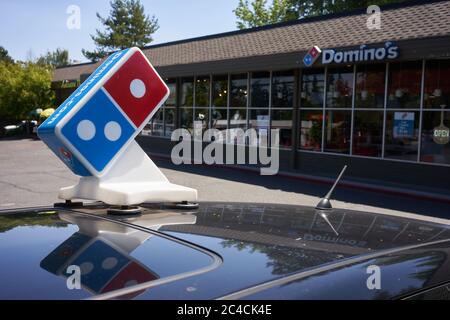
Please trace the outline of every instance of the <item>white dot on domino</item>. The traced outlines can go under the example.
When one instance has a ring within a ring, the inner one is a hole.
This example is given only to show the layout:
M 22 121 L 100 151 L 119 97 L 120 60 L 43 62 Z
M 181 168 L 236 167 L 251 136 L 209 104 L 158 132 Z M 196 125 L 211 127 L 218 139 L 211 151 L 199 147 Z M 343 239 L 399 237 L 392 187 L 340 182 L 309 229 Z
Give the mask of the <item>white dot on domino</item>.
M 138 284 L 138 281 L 134 280 L 130 280 L 128 281 L 124 284 L 124 288 L 134 286 Z
M 90 262 L 84 262 L 79 266 L 80 268 L 81 274 L 84 275 L 88 274 L 94 269 L 94 265 Z
M 112 257 L 107 257 L 102 263 L 102 268 L 106 270 L 112 269 L 113 268 L 117 265 L 118 261 L 116 258 Z
M 130 90 L 132 95 L 136 98 L 141 98 L 145 95 L 146 91 L 146 89 L 145 85 L 143 81 L 139 79 L 135 79 L 131 81 L 130 86 Z
M 105 136 L 108 140 L 113 142 L 118 140 L 120 137 L 122 133 L 122 131 L 121 127 L 118 123 L 114 121 L 110 121 L 105 125 L 104 132 Z
M 77 128 L 77 135 L 78 135 L 80 139 L 87 141 L 91 140 L 95 135 L 96 131 L 96 130 L 95 126 L 93 122 L 89 120 L 83 120 L 78 123 Z

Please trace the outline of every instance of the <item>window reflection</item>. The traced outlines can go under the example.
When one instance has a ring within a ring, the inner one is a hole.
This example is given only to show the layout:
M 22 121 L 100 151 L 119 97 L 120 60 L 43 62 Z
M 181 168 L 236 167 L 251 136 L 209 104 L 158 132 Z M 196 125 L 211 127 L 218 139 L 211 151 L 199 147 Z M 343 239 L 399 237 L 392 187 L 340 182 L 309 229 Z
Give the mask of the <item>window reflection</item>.
M 450 109 L 450 58 L 445 60 L 432 60 L 426 62 L 425 77 L 424 107 L 425 108 L 432 108 L 439 109 L 443 108 Z
M 205 130 L 209 128 L 209 108 L 200 108 L 196 107 L 194 110 L 194 119 L 196 123 L 194 124 L 198 127 L 194 127 L 200 129 Z
M 354 117 L 353 150 L 353 154 L 358 155 L 376 157 L 381 157 L 382 143 L 383 117 L 383 112 L 379 111 L 355 111 Z
M 351 123 L 351 111 L 340 111 L 330 110 L 326 111 L 325 126 L 325 141 L 324 150 L 327 152 L 339 153 L 343 153 L 348 154 L 349 152 L 350 141 Z
M 228 142 L 239 144 L 245 144 L 245 139 L 243 134 L 243 130 L 247 129 L 247 110 L 244 108 L 236 109 L 234 108 L 229 110 L 229 127 L 230 139 L 228 139 Z
M 194 83 L 194 79 L 192 78 L 183 78 L 181 82 L 181 90 L 182 92 L 180 105 L 184 107 L 193 107 L 193 97 Z
M 389 111 L 386 115 L 386 127 L 385 150 L 385 157 L 387 158 L 417 161 L 418 145 L 418 137 L 420 113 L 412 111 Z
M 337 68 L 331 68 L 328 70 L 327 85 L 327 97 L 326 108 L 352 108 L 353 81 L 353 69 L 352 65 L 347 67 Z
M 248 93 L 247 84 L 247 73 L 243 74 L 231 75 L 231 88 L 230 97 L 231 107 L 236 108 L 245 108 L 247 105 L 247 91 Z
M 391 108 L 420 108 L 420 102 L 421 81 L 422 67 L 422 61 L 416 61 L 414 62 L 410 62 L 390 63 L 389 68 L 388 95 L 388 101 L 387 106 Z
M 283 71 L 273 72 L 272 77 L 272 108 L 293 108 L 294 83 L 294 72 L 291 70 L 288 71 Z
M 365 65 L 357 66 L 356 77 L 356 85 L 355 108 L 384 108 L 385 86 L 385 82 L 386 64 L 375 64 L 373 65 Z
M 255 72 L 251 74 L 251 100 L 250 107 L 257 108 L 268 108 L 269 104 L 270 76 L 270 72 Z
M 228 93 L 227 95 L 228 85 L 228 75 L 216 75 L 218 76 L 213 76 L 212 89 L 212 106 L 215 107 L 222 107 L 226 108 L 227 106 L 227 99 Z
M 166 137 L 170 137 L 172 133 L 175 129 L 176 124 L 175 121 L 175 108 L 173 107 L 164 107 L 164 115 L 165 131 L 165 135 Z
M 279 148 L 291 148 L 292 144 L 292 124 L 293 114 L 292 110 L 272 110 L 272 120 L 271 129 L 279 129 Z
M 181 128 L 187 129 L 188 131 L 192 132 L 193 126 L 193 109 L 191 108 L 180 108 L 180 122 Z
M 257 137 L 254 139 L 250 139 L 249 144 L 253 146 L 259 145 L 262 146 L 267 146 L 268 140 L 268 135 L 270 127 L 269 112 L 267 109 L 254 109 L 250 110 L 249 127 L 255 129 L 257 133 Z
M 317 70 L 302 70 L 301 107 L 303 108 L 323 108 L 324 90 L 324 69 L 319 69 Z
M 164 108 L 160 108 L 155 114 L 150 121 L 146 126 L 146 130 L 149 135 L 156 136 L 163 136 L 164 134 Z
M 422 133 L 421 150 L 421 161 L 428 162 L 450 164 L 450 145 L 449 140 L 450 116 L 450 112 L 438 111 L 427 111 L 423 113 Z
M 195 88 L 195 107 L 209 107 L 209 103 L 210 77 L 208 76 L 198 76 L 196 77 Z
M 227 117 L 227 109 L 217 108 L 212 108 L 211 115 L 211 128 L 217 129 L 219 130 L 223 130 L 227 129 L 227 122 L 228 124 Z
M 170 91 L 170 92 L 169 96 L 164 104 L 166 106 L 170 106 L 172 107 L 176 106 L 176 94 L 177 96 L 176 87 L 176 79 L 166 79 L 166 83 Z
M 323 111 L 313 111 L 309 110 L 303 111 L 303 109 L 300 113 L 300 148 L 305 150 L 309 150 L 320 151 L 321 149 L 322 139 Z

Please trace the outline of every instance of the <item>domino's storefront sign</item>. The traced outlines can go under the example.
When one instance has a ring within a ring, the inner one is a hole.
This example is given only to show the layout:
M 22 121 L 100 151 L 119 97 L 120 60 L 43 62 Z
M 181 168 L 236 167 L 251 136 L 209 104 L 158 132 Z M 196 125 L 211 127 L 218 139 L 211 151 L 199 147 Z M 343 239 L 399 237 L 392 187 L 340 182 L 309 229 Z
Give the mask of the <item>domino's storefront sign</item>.
M 323 49 L 322 51 L 319 47 L 315 46 L 307 52 L 303 59 L 303 62 L 306 67 L 311 67 L 320 55 L 322 56 L 321 62 L 323 65 L 332 64 L 351 63 L 377 61 L 390 60 L 396 59 L 399 57 L 400 53 L 399 47 L 392 42 L 386 42 L 384 46 L 374 47 L 370 47 L 366 45 L 361 45 L 359 48 L 347 50 Z
M 169 96 L 169 89 L 139 48 L 131 48 L 111 54 L 94 72 L 38 129 L 38 135 L 63 162 L 77 175 L 86 176 L 101 176 L 106 173 L 121 154 Z

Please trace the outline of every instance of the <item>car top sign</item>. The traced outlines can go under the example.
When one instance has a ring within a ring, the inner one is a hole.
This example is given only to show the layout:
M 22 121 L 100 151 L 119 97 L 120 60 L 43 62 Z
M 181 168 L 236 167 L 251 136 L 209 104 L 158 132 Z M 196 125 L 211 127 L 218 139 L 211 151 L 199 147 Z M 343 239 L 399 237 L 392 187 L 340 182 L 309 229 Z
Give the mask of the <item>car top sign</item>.
M 362 45 L 356 49 L 341 50 L 331 49 L 325 49 L 322 51 L 319 47 L 315 46 L 311 49 L 308 52 L 303 59 L 303 63 L 308 67 L 312 66 L 320 54 L 322 55 L 322 65 L 331 64 L 350 63 L 374 61 L 390 60 L 398 58 L 399 54 L 399 48 L 391 42 L 386 42 L 384 46 L 376 47 L 370 47 L 366 45 Z
M 114 162 L 156 112 L 169 95 L 169 89 L 154 69 L 143 53 L 137 48 L 131 48 L 111 54 L 92 75 L 38 128 L 38 135 L 67 166 L 76 174 L 83 176 L 101 176 L 106 173 Z

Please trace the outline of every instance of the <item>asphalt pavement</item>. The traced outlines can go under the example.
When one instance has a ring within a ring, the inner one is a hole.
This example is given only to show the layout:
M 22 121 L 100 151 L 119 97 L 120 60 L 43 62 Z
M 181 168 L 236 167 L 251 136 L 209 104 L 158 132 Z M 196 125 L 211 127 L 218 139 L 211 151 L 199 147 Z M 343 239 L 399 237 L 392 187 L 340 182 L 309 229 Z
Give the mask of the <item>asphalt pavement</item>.
M 316 205 L 319 200 L 329 189 L 329 185 L 277 176 L 261 176 L 257 173 L 247 172 L 225 167 L 214 167 L 203 165 L 186 165 L 176 166 L 168 160 L 160 159 L 153 159 L 171 182 L 198 189 L 199 201 L 219 201 Z M 42 205 L 50 205 L 61 200 L 57 198 L 59 188 L 75 184 L 78 179 L 41 141 L 30 139 L 19 139 L 15 140 L 0 140 L 0 209 L 6 209 Z M 435 218 L 450 218 L 450 204 L 361 190 L 357 190 L 338 186 L 333 197 L 333 206 L 337 208 L 344 208 L 404 216 L 426 216 L 428 220 L 438 220 Z

